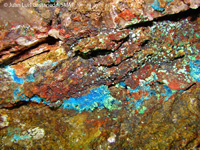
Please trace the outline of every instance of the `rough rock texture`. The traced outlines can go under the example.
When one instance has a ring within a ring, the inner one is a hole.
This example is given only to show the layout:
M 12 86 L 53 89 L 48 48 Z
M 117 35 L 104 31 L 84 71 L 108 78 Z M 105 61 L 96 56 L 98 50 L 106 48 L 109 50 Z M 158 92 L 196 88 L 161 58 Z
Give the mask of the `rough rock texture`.
M 11 0 L 9 1 L 0 1 L 0 84 L 0 149 L 125 149 L 198 149 L 200 145 L 199 133 L 200 97 L 200 23 L 199 8 L 200 2 L 196 0 L 125 0 L 102 0 L 87 0 L 83 1 L 79 0 L 65 1 L 52 0 L 30 1 Z

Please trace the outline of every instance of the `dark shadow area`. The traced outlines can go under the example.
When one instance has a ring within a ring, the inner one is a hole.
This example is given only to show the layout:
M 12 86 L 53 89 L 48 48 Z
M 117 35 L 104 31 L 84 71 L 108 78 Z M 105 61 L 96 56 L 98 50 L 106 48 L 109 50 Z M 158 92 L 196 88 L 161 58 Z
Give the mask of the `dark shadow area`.
M 195 21 L 200 14 L 200 7 L 197 9 L 189 9 L 185 11 L 177 13 L 177 14 L 168 15 L 161 17 L 155 19 L 154 21 L 163 21 L 167 20 L 172 21 L 178 21 L 182 19 L 186 19 L 187 17 L 191 17 L 190 21 Z
M 10 107 L 2 107 L 2 108 L 10 110 L 17 109 L 21 107 L 22 106 L 27 105 L 31 102 L 27 101 L 20 101 L 18 102 L 12 105 L 14 106 Z
M 10 58 L 6 61 L 2 63 L 4 64 L 0 64 L 0 67 L 4 67 L 11 64 L 15 61 L 20 58 L 21 54 L 22 55 L 28 54 L 26 53 L 31 50 L 36 48 L 42 44 L 48 43 L 46 44 L 50 45 L 54 45 L 60 40 L 58 39 L 54 39 L 56 38 L 50 36 L 48 37 L 42 41 L 35 44 L 35 45 L 29 47 L 25 47 L 20 51 L 22 52 L 20 52 L 16 55 L 11 58 Z M 8 50 L 9 52 L 9 49 Z
M 151 40 L 147 40 L 143 41 L 140 45 L 142 47 L 143 47 L 148 44 L 148 42 Z
M 153 21 L 147 21 L 145 22 L 140 22 L 135 24 L 129 25 L 124 29 L 136 29 L 142 27 L 154 26 L 153 25 Z
M 186 91 L 190 89 L 192 87 L 196 85 L 196 83 L 193 83 L 193 84 L 188 87 L 189 88 L 184 89 L 184 91 Z
M 79 56 L 84 59 L 88 59 L 99 56 L 105 56 L 111 53 L 113 53 L 119 49 L 125 42 L 129 40 L 129 36 L 126 37 L 117 41 L 116 40 L 112 40 L 116 43 L 122 42 L 121 43 L 116 49 L 117 50 L 110 50 L 104 49 L 92 50 L 91 48 L 91 51 L 87 53 L 83 53 L 79 51 L 77 51 L 75 52 L 75 56 L 73 57 Z
M 105 50 L 100 49 L 99 50 L 91 51 L 87 53 L 83 53 L 79 51 L 77 51 L 75 52 L 75 56 L 79 56 L 84 59 L 88 59 L 99 56 L 105 56 L 113 52 L 114 51 L 103 49 Z
M 200 14 L 200 7 L 196 9 L 189 9 L 185 11 L 177 13 L 177 14 L 166 15 L 162 17 L 155 18 L 154 20 L 150 21 L 142 22 L 127 26 L 126 29 L 133 29 L 141 27 L 145 27 L 152 26 L 154 21 L 158 22 L 161 21 L 169 20 L 170 21 L 178 21 L 182 19 L 184 19 L 190 17 L 191 17 L 190 20 L 191 21 L 195 21 Z
M 11 65 L 14 65 L 29 59 L 42 54 L 45 53 L 47 53 L 51 50 L 47 50 L 45 51 L 44 51 L 38 54 L 36 54 L 32 56 L 26 58 L 22 60 L 18 61 L 14 63 L 11 63 Z

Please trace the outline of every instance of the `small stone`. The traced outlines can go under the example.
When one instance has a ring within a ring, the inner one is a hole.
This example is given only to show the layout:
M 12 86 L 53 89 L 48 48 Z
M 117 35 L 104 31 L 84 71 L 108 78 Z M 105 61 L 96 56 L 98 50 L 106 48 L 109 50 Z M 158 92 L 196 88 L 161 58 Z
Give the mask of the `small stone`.
M 63 40 L 64 38 L 65 37 L 61 36 L 59 30 L 53 29 L 52 29 L 48 32 L 48 36 L 49 35 L 55 38 L 56 39 L 58 39 Z
M 45 136 L 45 132 L 44 129 L 38 127 L 31 129 L 27 130 L 28 135 L 30 135 L 34 140 L 38 140 L 43 138 Z
M 1 115 L 0 118 L 0 128 L 3 128 L 8 126 L 9 124 L 8 120 L 8 116 L 6 115 Z
M 115 141 L 116 135 L 113 133 L 111 133 L 111 136 L 106 140 L 110 143 L 114 143 Z

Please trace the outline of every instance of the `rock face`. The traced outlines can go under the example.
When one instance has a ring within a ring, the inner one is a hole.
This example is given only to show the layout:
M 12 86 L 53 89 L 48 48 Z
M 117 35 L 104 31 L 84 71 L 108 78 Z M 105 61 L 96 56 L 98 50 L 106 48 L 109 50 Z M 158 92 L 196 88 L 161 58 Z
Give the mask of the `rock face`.
M 200 23 L 199 8 L 200 2 L 196 0 L 125 0 L 105 0 L 101 1 L 97 0 L 49 1 L 0 1 L 0 29 L 0 123 L 0 149 L 7 149 L 93 149 L 179 149 L 199 149 L 199 120 L 200 112 L 199 108 L 200 78 Z

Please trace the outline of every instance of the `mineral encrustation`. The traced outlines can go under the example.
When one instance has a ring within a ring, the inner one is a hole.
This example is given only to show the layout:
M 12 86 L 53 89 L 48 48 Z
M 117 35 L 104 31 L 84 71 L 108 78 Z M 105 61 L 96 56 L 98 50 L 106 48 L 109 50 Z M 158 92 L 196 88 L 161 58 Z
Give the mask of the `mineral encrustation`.
M 47 149 L 51 150 L 92 149 L 102 150 L 107 149 L 145 149 L 199 149 L 200 145 L 200 64 L 200 0 L 194 0 L 6 0 L 0 0 L 0 137 L 0 149 L 4 150 L 13 149 L 19 150 L 24 149 Z

